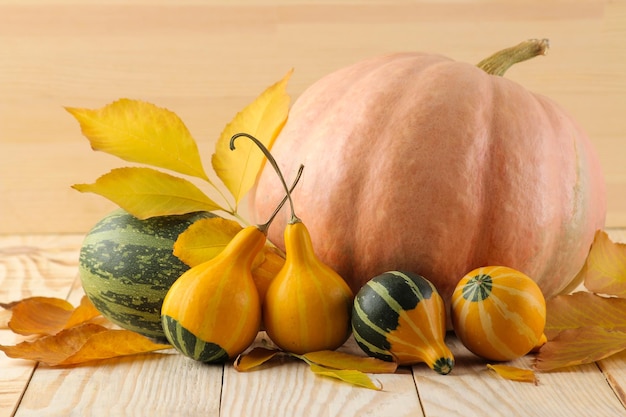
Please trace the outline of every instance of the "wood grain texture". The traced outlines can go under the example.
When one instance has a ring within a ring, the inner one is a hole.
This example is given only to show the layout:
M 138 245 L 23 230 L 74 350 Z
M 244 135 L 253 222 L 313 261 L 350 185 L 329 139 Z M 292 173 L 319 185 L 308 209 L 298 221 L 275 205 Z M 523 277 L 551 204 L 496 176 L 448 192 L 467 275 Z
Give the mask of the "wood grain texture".
M 40 235 L 30 235 L 28 236 L 0 236 L 0 301 L 5 303 L 32 296 L 46 296 L 66 298 L 76 277 L 78 261 L 77 252 L 83 239 L 82 235 L 62 235 L 58 236 Z M 35 364 L 31 362 L 11 359 L 0 353 L 0 417 L 12 416 L 35 369 Z M 0 344 L 15 344 L 23 340 L 8 330 L 0 328 Z M 5 322 L 9 319 L 3 316 Z
M 258 369 L 242 373 L 229 366 L 225 368 L 221 417 L 256 417 L 271 416 L 275 417 L 308 416 L 312 417 L 325 416 L 417 417 L 423 415 L 411 373 L 407 367 L 393 374 L 370 375 L 373 380 L 382 384 L 383 390 L 379 391 L 353 387 L 345 383 L 326 377 L 317 376 L 301 361 L 289 358 L 278 358 Z M 340 349 L 346 352 L 363 355 L 352 338 Z
M 81 194 L 69 188 L 72 183 L 94 181 L 99 175 L 125 163 L 112 157 L 91 152 L 75 121 L 63 110 L 63 106 L 98 108 L 120 97 L 143 99 L 178 112 L 198 141 L 205 161 L 208 165 L 214 142 L 227 122 L 268 85 L 281 78 L 288 69 L 296 68 L 288 90 L 295 99 L 312 82 L 333 70 L 370 56 L 406 50 L 440 53 L 461 61 L 476 62 L 492 52 L 530 37 L 547 37 L 552 45 L 548 55 L 509 70 L 507 77 L 562 104 L 586 128 L 598 151 L 608 184 L 608 226 L 626 226 L 626 165 L 622 154 L 626 143 L 626 47 L 626 2 L 606 0 L 565 0 L 557 2 L 488 0 L 435 2 L 431 0 L 373 0 L 297 1 L 241 0 L 229 2 L 214 0 L 174 0 L 88 1 L 0 0 L 0 233 L 84 233 L 114 206 L 98 196 Z
M 612 416 L 619 416 L 626 412 L 624 407 L 609 387 L 605 377 L 595 364 L 584 365 L 552 373 L 537 373 L 538 385 L 505 380 L 486 367 L 486 362 L 469 353 L 456 338 L 450 338 L 449 344 L 455 356 L 456 365 L 451 378 L 441 379 L 427 369 L 415 367 L 416 384 L 426 415 L 460 415 L 469 417 L 496 416 L 589 416 L 593 415 Z M 532 356 L 527 356 L 506 364 L 526 369 L 532 369 Z

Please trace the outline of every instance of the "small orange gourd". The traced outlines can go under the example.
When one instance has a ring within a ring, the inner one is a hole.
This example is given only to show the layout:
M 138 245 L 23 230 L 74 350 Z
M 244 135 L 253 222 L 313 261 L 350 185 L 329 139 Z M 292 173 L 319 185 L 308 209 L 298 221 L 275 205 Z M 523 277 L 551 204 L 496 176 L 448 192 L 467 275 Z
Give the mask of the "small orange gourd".
M 512 360 L 525 355 L 542 342 L 546 318 L 546 306 L 545 299 L 538 285 L 528 276 L 514 269 L 502 266 L 489 266 L 476 269 L 470 272 L 459 281 L 452 295 L 452 321 L 455 332 L 460 340 L 471 352 L 486 359 L 500 361 Z
M 284 179 L 273 156 L 260 142 L 250 135 L 242 134 L 255 142 L 265 154 L 269 162 L 275 169 L 287 193 L 291 209 L 291 218 L 284 230 L 284 241 L 286 256 L 285 263 L 268 287 L 263 308 L 263 322 L 268 335 L 273 342 L 283 350 L 298 354 L 323 350 L 333 350 L 341 346 L 347 339 L 350 334 L 350 316 L 352 307 L 353 293 L 342 277 L 318 258 L 315 253 L 310 235 L 306 227 L 296 215 L 292 201 Z

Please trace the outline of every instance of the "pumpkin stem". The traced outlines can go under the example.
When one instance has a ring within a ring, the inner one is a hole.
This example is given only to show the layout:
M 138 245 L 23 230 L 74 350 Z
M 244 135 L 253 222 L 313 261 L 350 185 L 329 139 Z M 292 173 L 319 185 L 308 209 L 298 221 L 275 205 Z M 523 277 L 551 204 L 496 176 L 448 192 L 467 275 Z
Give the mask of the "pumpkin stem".
M 276 161 L 269 151 L 265 145 L 252 135 L 245 133 L 240 133 L 233 135 L 230 141 L 230 149 L 233 150 L 235 149 L 234 143 L 235 139 L 242 136 L 248 138 L 256 144 L 266 157 L 269 162 L 276 172 L 286 192 L 286 196 L 290 204 L 291 212 L 291 218 L 289 222 L 291 224 L 296 223 L 302 221 L 296 216 L 293 202 L 291 196 L 291 191 L 287 185 L 283 175 Z M 275 214 L 273 214 L 272 217 L 273 218 Z M 303 166 L 300 167 L 303 169 Z
M 492 75 L 501 76 L 514 64 L 533 58 L 539 55 L 545 55 L 549 45 L 549 39 L 529 39 L 515 46 L 504 49 L 484 59 L 476 65 L 477 67 Z

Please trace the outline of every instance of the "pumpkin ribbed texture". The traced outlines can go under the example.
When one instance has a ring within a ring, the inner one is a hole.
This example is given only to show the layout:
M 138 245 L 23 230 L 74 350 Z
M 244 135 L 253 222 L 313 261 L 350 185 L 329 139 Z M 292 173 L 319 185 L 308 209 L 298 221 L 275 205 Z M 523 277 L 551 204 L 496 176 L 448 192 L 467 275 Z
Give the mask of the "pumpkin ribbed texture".
M 301 219 L 309 226 L 318 257 L 344 277 L 355 293 L 371 277 L 388 270 L 408 270 L 429 277 L 447 303 L 460 276 L 482 265 L 508 265 L 534 278 L 547 298 L 568 288 L 585 260 L 596 230 L 603 227 L 605 216 L 605 187 L 598 159 L 586 134 L 556 103 L 505 78 L 490 75 L 477 67 L 438 55 L 403 53 L 366 60 L 326 76 L 308 88 L 296 101 L 284 128 L 271 150 L 288 176 L 304 163 L 307 177 L 292 194 Z M 259 219 L 269 215 L 282 191 L 271 170 L 265 169 L 251 198 L 253 211 Z M 268 239 L 280 243 L 279 231 L 288 219 L 279 215 Z

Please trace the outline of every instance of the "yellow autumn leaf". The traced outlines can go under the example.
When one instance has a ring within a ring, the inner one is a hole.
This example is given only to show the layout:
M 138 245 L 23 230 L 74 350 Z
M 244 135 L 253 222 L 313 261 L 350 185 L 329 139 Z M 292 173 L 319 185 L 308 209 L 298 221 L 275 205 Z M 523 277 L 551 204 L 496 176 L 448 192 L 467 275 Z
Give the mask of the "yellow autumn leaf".
M 562 331 L 554 338 L 542 346 L 536 358 L 535 368 L 541 371 L 548 371 L 565 367 L 590 363 L 603 359 L 626 349 L 626 331 L 608 329 L 598 326 L 588 326 Z
M 368 373 L 394 373 L 397 368 L 397 363 L 393 362 L 385 361 L 371 357 L 358 356 L 343 352 L 337 351 L 324 350 L 320 351 L 312 352 L 301 355 L 307 362 L 328 368 L 347 370 L 355 370 Z
M 584 291 L 580 291 L 569 295 L 559 295 L 546 301 L 546 325 L 544 331 L 549 341 L 562 331 L 591 326 L 599 326 L 608 329 L 626 329 L 626 299 L 611 297 L 604 297 Z
M 232 121 L 224 128 L 216 144 L 216 150 L 212 157 L 212 165 L 216 173 L 233 196 L 236 206 L 253 186 L 265 160 L 264 155 L 252 142 L 244 140 L 238 142 L 235 150 L 230 150 L 230 138 L 237 133 L 247 133 L 259 139 L 269 150 L 287 120 L 290 103 L 290 99 L 286 92 L 287 83 L 292 73 L 290 70 L 282 80 L 269 87 L 249 105 L 236 115 Z
M 71 187 L 81 192 L 91 192 L 106 197 L 139 219 L 144 219 L 156 216 L 183 214 L 199 211 L 210 211 L 223 209 L 190 181 L 154 169 L 141 167 L 125 167 L 114 169 L 98 178 L 94 184 L 76 184 Z
M 209 180 L 202 165 L 196 142 L 181 119 L 173 112 L 146 102 L 128 99 L 120 99 L 102 108 L 94 110 L 69 107 L 65 109 L 76 118 L 80 124 L 83 135 L 87 137 L 93 149 L 111 154 L 128 161 L 150 165 Z
M 321 366 L 311 363 L 309 366 L 312 371 L 317 375 L 325 376 L 335 378 L 354 385 L 376 390 L 382 390 L 382 384 L 378 383 L 377 386 L 368 375 L 362 372 L 355 370 L 348 370 L 329 368 Z
M 617 296 L 622 298 L 626 298 L 626 244 L 613 242 L 609 237 L 607 233 L 603 231 L 597 231 L 583 269 L 584 285 L 590 291 L 597 293 Z
M 520 382 L 524 382 L 537 383 L 537 379 L 534 371 L 506 365 L 498 364 L 494 365 L 490 364 L 487 364 L 487 368 L 492 370 L 496 372 L 499 376 L 506 379 Z
M 186 264 L 191 267 L 195 266 L 211 259 L 221 252 L 223 249 L 242 228 L 240 224 L 232 220 L 226 219 L 219 217 L 201 219 L 195 222 L 179 235 L 173 247 L 173 254 Z

